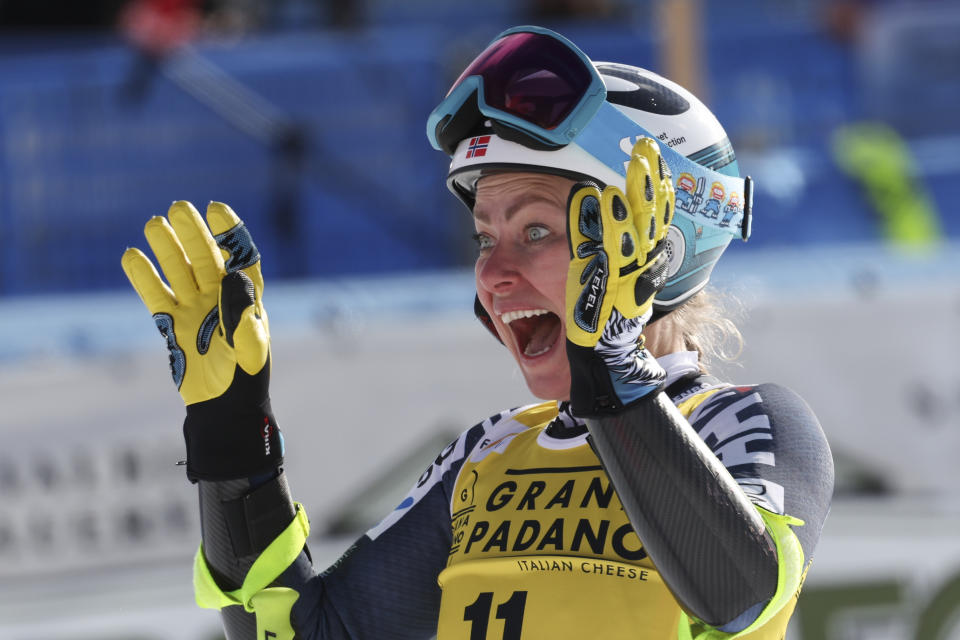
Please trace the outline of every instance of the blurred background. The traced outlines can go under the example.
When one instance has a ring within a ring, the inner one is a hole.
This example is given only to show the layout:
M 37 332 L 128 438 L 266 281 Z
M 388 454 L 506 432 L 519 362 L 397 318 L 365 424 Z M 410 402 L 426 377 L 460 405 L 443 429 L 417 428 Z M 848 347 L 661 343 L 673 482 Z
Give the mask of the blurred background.
M 446 158 L 430 148 L 424 134 L 426 116 L 467 62 L 502 28 L 531 22 L 561 30 L 595 60 L 621 61 L 657 70 L 694 90 L 717 115 L 735 144 L 742 172 L 756 179 L 753 237 L 731 246 L 715 273 L 714 286 L 732 296 L 747 344 L 737 363 L 717 363 L 718 372 L 737 382 L 776 381 L 793 387 L 816 409 L 833 448 L 837 469 L 836 500 L 789 635 L 795 640 L 960 638 L 960 469 L 960 126 L 960 4 L 946 1 L 469 0 L 1 0 L 0 5 L 0 454 L 0 640 L 212 640 L 221 637 L 217 615 L 192 605 L 191 561 L 200 536 L 195 493 L 175 463 L 182 458 L 182 406 L 169 378 L 163 341 L 122 274 L 118 261 L 125 246 L 145 246 L 142 225 L 176 199 L 228 201 L 245 220 L 261 250 L 274 343 L 273 402 L 289 446 L 288 471 L 296 497 L 309 507 L 315 563 L 322 568 L 395 505 L 439 449 L 463 429 L 495 411 L 531 400 L 511 360 L 472 318 L 471 221 L 444 186 Z

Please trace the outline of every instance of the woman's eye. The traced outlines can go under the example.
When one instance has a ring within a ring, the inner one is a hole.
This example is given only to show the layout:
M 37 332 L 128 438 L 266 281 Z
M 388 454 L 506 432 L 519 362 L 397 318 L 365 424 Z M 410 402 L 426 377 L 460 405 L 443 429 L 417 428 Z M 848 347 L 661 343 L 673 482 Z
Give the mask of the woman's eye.
M 482 251 L 487 249 L 492 248 L 493 244 L 492 238 L 486 234 L 482 233 L 473 234 L 473 238 L 476 244 L 478 249 Z
M 550 231 L 546 227 L 540 226 L 532 226 L 527 228 L 527 236 L 528 240 L 535 242 L 541 240 L 550 235 Z

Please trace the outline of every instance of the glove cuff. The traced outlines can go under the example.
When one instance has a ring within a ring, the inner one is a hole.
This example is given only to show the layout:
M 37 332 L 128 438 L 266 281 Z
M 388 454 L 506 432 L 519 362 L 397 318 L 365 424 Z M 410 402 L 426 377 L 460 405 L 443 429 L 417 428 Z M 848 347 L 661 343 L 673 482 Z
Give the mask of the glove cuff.
M 656 392 L 662 389 L 663 377 L 643 370 L 632 376 L 611 372 L 607 363 L 592 347 L 584 347 L 567 340 L 566 347 L 571 377 L 570 407 L 573 414 L 581 418 L 609 416 L 619 413 L 625 408 L 636 404 L 645 398 L 654 396 Z
M 232 383 L 224 394 L 214 399 L 188 405 L 183 429 L 187 454 L 187 477 L 192 483 L 201 480 L 222 481 L 250 477 L 274 471 L 283 463 L 284 444 L 282 436 L 273 415 L 267 390 L 269 361 L 260 372 L 251 376 L 237 366 Z

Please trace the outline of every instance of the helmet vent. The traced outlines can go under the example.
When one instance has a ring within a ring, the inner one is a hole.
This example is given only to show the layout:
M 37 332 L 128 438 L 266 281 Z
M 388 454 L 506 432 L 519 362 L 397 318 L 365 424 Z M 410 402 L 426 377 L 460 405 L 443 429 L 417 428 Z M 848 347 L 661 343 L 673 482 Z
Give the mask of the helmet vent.
M 664 252 L 667 257 L 667 265 L 666 278 L 671 278 L 678 272 L 683 263 L 685 254 L 685 240 L 682 232 L 676 226 L 672 225 L 668 228 L 668 231 L 664 246 Z
M 601 76 L 608 76 L 623 81 L 614 83 L 616 87 L 622 87 L 626 83 L 636 88 L 607 88 L 607 102 L 661 115 L 680 115 L 690 109 L 690 103 L 682 95 L 662 84 L 637 72 L 636 68 L 609 63 L 595 65 Z

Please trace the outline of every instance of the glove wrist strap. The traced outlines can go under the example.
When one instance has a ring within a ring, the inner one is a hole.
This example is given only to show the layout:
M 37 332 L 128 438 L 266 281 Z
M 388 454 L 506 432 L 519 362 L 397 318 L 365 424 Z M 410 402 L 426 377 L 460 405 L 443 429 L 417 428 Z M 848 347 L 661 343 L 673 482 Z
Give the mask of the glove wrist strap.
M 187 413 L 183 429 L 187 453 L 187 475 L 191 482 L 202 480 L 222 481 L 249 477 L 274 471 L 283 463 L 283 440 L 272 412 L 266 382 L 269 371 L 269 361 L 258 374 L 251 376 L 237 366 L 232 384 L 224 394 L 216 398 L 187 406 Z
M 651 397 L 662 388 L 663 377 L 655 375 L 638 376 L 635 380 L 630 376 L 610 370 L 609 366 L 593 348 L 576 345 L 568 340 L 566 346 L 571 375 L 571 385 L 570 404 L 572 413 L 578 417 L 598 417 L 618 414 L 628 407 L 636 404 L 645 398 Z

